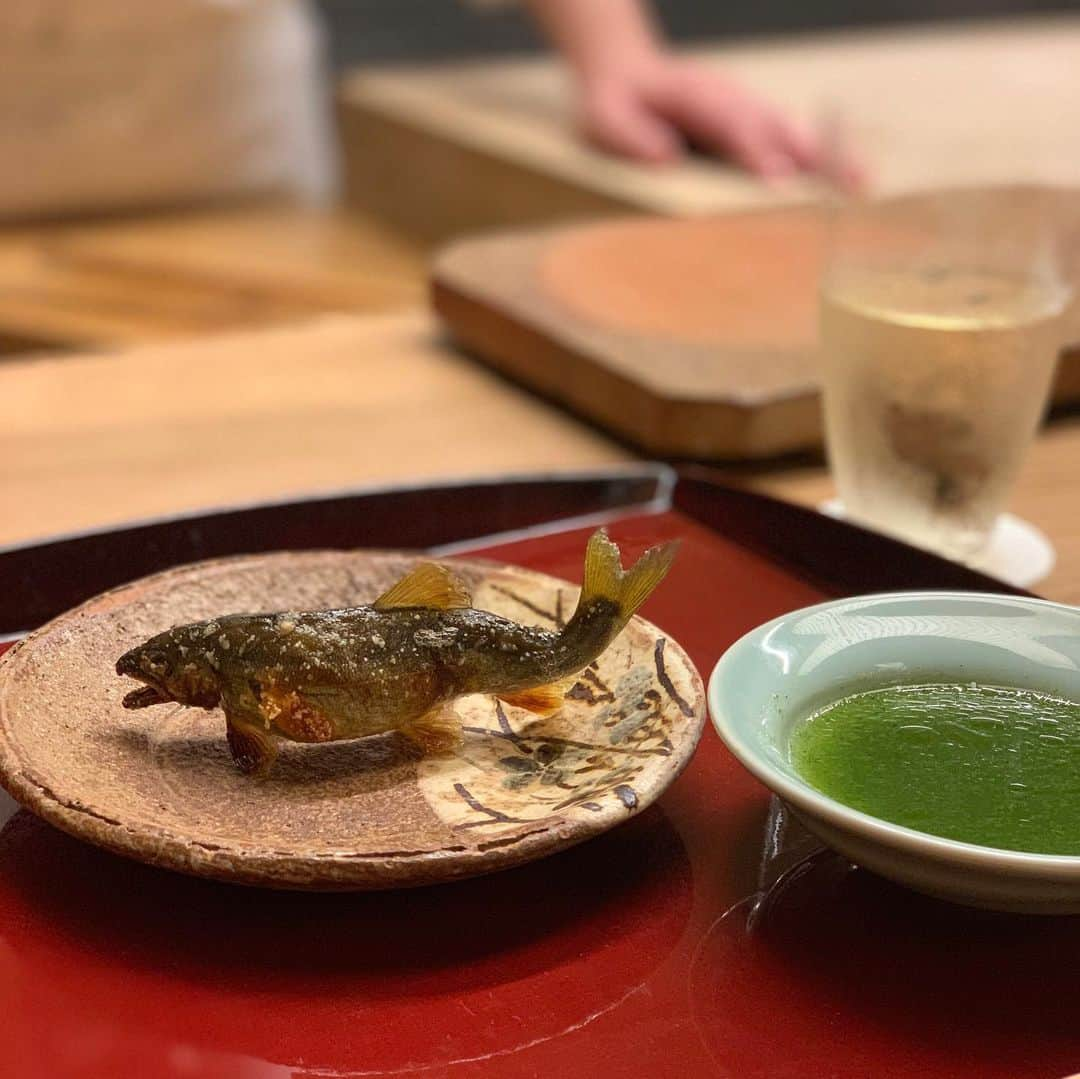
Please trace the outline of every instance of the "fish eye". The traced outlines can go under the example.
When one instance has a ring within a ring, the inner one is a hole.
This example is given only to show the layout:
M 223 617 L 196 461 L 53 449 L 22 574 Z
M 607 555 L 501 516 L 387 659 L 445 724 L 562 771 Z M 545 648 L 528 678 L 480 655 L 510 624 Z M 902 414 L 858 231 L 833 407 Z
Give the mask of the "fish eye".
M 168 659 L 164 651 L 159 649 L 152 649 L 143 654 L 141 663 L 142 669 L 148 674 L 160 677 L 167 673 L 169 666 Z

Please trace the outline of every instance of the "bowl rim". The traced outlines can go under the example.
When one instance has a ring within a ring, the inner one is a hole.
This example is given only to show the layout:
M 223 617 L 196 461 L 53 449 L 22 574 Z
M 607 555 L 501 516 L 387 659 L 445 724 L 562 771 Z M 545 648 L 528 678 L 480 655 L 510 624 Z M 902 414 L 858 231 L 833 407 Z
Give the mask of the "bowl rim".
M 1080 855 L 1059 855 L 997 848 L 946 838 L 900 825 L 853 808 L 780 771 L 759 753 L 755 744 L 739 735 L 723 706 L 720 695 L 720 681 L 733 662 L 732 655 L 746 649 L 784 623 L 820 610 L 844 608 L 873 600 L 947 601 L 951 600 L 1008 602 L 1038 610 L 1053 610 L 1077 619 L 1080 631 L 1080 607 L 1037 598 L 1004 593 L 945 590 L 924 590 L 868 593 L 834 599 L 792 610 L 746 632 L 726 649 L 713 668 L 707 684 L 708 711 L 714 728 L 731 753 L 764 785 L 798 809 L 827 821 L 831 825 L 915 855 L 933 857 L 940 861 L 957 861 L 1020 874 L 1034 870 L 1058 870 L 1070 878 L 1080 875 Z

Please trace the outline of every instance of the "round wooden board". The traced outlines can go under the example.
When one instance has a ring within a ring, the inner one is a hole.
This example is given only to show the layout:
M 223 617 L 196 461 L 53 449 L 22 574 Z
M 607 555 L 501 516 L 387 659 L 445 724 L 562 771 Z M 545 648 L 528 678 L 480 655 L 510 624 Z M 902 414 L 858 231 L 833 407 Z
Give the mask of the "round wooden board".
M 420 559 L 407 554 L 333 551 L 248 556 L 178 567 L 99 596 L 41 628 L 0 659 L 0 780 L 13 796 L 44 819 L 81 838 L 145 862 L 203 876 L 262 886 L 309 889 L 372 889 L 429 884 L 511 867 L 572 845 L 622 822 L 655 800 L 680 772 L 698 743 L 705 717 L 702 681 L 682 648 L 637 617 L 574 686 L 557 716 L 541 718 L 478 695 L 452 703 L 466 731 L 462 747 L 454 755 L 423 758 L 398 734 L 320 745 L 285 744 L 270 778 L 259 782 L 237 772 L 228 753 L 222 713 L 168 704 L 134 712 L 120 706 L 131 680 L 116 677 L 114 662 L 127 648 L 172 625 L 238 611 L 330 608 L 370 602 Z M 536 572 L 475 562 L 454 563 L 473 591 L 475 604 L 524 623 L 550 626 L 573 609 L 579 588 Z

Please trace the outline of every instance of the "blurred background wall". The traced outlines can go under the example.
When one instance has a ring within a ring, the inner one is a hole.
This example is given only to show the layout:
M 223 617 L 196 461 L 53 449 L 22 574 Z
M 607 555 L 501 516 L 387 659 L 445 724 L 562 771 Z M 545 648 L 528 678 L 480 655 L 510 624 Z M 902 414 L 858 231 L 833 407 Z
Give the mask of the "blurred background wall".
M 317 0 L 329 27 L 332 54 L 337 67 L 370 60 L 422 59 L 537 49 L 541 44 L 521 13 L 511 8 L 482 14 L 468 9 L 457 0 Z M 794 31 L 946 19 L 987 17 L 1080 10 L 1079 0 L 844 0 L 655 0 L 668 33 L 677 40 L 758 35 Z

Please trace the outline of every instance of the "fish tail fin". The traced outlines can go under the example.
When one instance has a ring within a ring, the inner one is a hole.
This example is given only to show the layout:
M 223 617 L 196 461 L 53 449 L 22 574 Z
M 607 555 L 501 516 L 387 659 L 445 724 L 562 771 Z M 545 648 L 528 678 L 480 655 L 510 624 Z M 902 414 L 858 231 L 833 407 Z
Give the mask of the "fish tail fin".
M 598 529 L 589 539 L 586 551 L 583 584 L 578 606 L 579 612 L 598 599 L 612 602 L 617 606 L 619 623 L 624 626 L 668 573 L 677 552 L 680 541 L 670 541 L 647 550 L 630 569 L 622 570 L 619 547 L 608 537 L 604 529 Z

